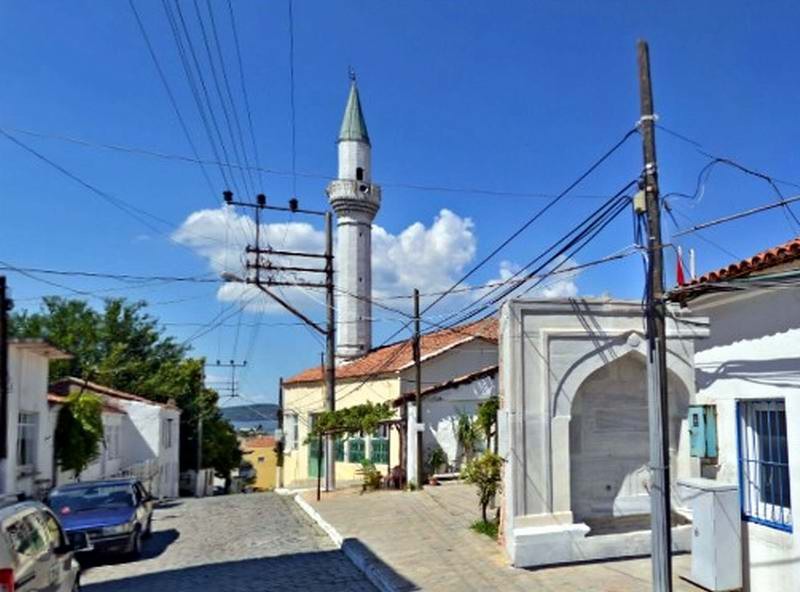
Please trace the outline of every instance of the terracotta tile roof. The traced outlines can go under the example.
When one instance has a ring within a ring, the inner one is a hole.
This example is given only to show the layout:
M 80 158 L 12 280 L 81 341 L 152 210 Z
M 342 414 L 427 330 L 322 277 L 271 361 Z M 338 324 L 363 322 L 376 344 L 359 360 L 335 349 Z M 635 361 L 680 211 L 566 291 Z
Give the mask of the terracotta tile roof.
M 481 378 L 496 375 L 500 365 L 493 365 L 447 381 L 442 383 L 430 386 L 421 391 L 421 396 L 424 397 L 452 388 L 467 384 Z M 396 408 L 406 401 L 414 400 L 416 396 L 414 392 L 408 392 L 393 401 L 393 404 Z
M 68 397 L 52 393 L 48 393 L 47 398 L 48 404 L 53 405 L 62 405 L 66 403 Z M 124 410 L 108 402 L 103 402 L 103 411 L 110 413 L 123 414 L 127 414 Z
M 787 242 L 756 254 L 746 259 L 707 273 L 685 284 L 674 289 L 671 293 L 671 298 L 675 300 L 686 300 L 713 289 L 715 283 L 744 278 L 800 259 L 800 236 Z
M 275 439 L 270 436 L 259 436 L 255 437 L 246 439 L 241 443 L 244 448 L 271 448 L 275 446 Z
M 336 367 L 336 379 L 359 378 L 371 375 L 382 375 L 395 373 L 413 365 L 413 354 L 410 339 L 375 349 L 355 360 Z M 490 318 L 451 329 L 443 330 L 423 335 L 421 339 L 421 356 L 422 360 L 437 356 L 457 345 L 476 339 L 482 339 L 494 343 L 498 342 L 498 323 L 496 318 Z M 305 370 L 285 380 L 284 385 L 317 382 L 323 379 L 322 367 L 316 366 Z
M 140 402 L 159 406 L 170 409 L 179 410 L 177 406 L 170 402 L 164 403 L 153 400 L 134 394 L 118 390 L 86 380 L 73 377 L 66 377 L 54 383 L 49 387 L 54 394 L 65 396 L 71 392 L 71 387 L 84 388 L 98 394 L 123 400 Z

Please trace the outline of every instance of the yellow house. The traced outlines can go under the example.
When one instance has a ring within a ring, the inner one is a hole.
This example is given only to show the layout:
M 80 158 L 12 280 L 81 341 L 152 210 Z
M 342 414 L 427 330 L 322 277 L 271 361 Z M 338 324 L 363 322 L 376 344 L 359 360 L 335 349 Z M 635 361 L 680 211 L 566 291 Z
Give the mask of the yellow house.
M 255 490 L 260 491 L 266 491 L 275 489 L 277 481 L 277 454 L 275 450 L 275 441 L 273 437 L 263 436 L 258 436 L 243 440 L 240 446 L 243 452 L 243 460 L 250 462 L 255 470 L 256 476 L 256 480 L 252 485 Z
M 370 402 L 391 404 L 414 387 L 414 368 L 411 341 L 402 341 L 374 349 L 363 356 L 337 366 L 335 396 L 337 409 Z M 283 486 L 290 488 L 311 487 L 316 483 L 318 446 L 308 446 L 305 441 L 315 416 L 325 409 L 325 388 L 322 369 L 317 365 L 283 381 L 284 451 Z M 497 320 L 492 318 L 456 328 L 422 335 L 421 354 L 423 387 L 446 382 L 460 376 L 497 364 Z M 404 425 L 396 429 L 384 427 L 375 433 L 336 442 L 336 486 L 359 482 L 358 470 L 363 459 L 370 459 L 384 476 L 400 463 L 400 429 L 406 430 Z

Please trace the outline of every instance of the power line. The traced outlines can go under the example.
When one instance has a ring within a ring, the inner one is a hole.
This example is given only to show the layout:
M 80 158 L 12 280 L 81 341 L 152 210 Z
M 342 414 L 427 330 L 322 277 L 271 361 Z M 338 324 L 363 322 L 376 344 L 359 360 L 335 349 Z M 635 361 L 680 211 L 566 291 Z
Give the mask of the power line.
M 193 4 L 198 22 L 203 43 L 211 72 L 211 76 L 223 114 L 233 152 L 234 158 L 236 162 L 241 162 L 242 158 L 237 145 L 236 138 L 231 121 L 230 113 L 226 104 L 215 65 L 212 51 L 204 20 L 199 7 L 198 0 L 193 0 Z M 247 176 L 242 173 L 241 177 L 244 188 L 250 194 L 254 193 L 253 188 L 249 186 Z M 177 0 L 175 5 L 180 5 Z M 210 102 L 208 107 L 211 108 Z
M 44 132 L 11 126 L 2 126 L 0 130 L 51 140 L 75 144 L 88 148 L 101 149 L 179 162 L 227 167 L 244 170 L 246 166 L 236 163 L 227 164 L 218 159 L 205 159 L 144 148 L 113 143 L 97 142 L 71 136 Z M 544 192 L 500 191 L 479 187 L 458 187 L 397 182 L 381 182 L 382 186 L 431 193 L 452 193 L 493 197 L 551 199 L 558 194 Z M 260 173 L 278 176 L 292 176 L 293 172 L 256 165 L 251 165 L 250 169 Z M 331 181 L 337 177 L 320 173 L 296 171 L 298 177 Z M 564 197 L 568 199 L 608 199 L 606 194 L 582 194 L 572 193 Z
M 469 270 L 452 286 L 451 290 L 457 287 L 472 275 L 527 229 L 536 221 L 561 200 L 567 194 L 592 173 L 613 154 L 631 137 L 637 133 L 637 129 L 633 128 L 629 131 L 575 180 L 571 183 L 560 193 L 532 216 L 507 238 L 496 247 L 486 256 Z M 423 314 L 448 295 L 450 291 L 447 291 L 425 307 Z
M 136 20 L 139 30 L 142 35 L 159 77 L 169 98 L 170 102 L 198 165 L 200 166 L 201 172 L 209 188 L 211 196 L 215 194 L 213 185 L 203 163 L 201 162 L 197 148 L 192 138 L 174 95 L 161 66 L 139 14 L 135 7 L 133 0 L 129 0 L 129 4 Z
M 258 144 L 256 140 L 252 115 L 247 87 L 245 83 L 245 77 L 241 50 L 234 12 L 231 0 L 228 0 L 228 6 L 238 64 L 240 82 L 248 121 L 248 125 L 256 164 L 259 176 L 260 185 L 263 192 L 263 180 L 258 149 Z
M 296 162 L 296 115 L 295 92 L 294 48 L 294 28 L 293 5 L 293 0 L 288 0 L 289 38 L 289 57 L 290 101 L 291 141 L 291 166 L 292 188 L 292 197 L 296 197 L 297 193 L 296 186 L 297 181 Z
M 783 207 L 790 203 L 800 201 L 800 195 L 784 199 L 777 203 L 768 204 L 731 214 L 695 225 L 687 229 L 680 230 L 672 235 L 675 238 L 720 224 L 736 220 L 779 207 Z

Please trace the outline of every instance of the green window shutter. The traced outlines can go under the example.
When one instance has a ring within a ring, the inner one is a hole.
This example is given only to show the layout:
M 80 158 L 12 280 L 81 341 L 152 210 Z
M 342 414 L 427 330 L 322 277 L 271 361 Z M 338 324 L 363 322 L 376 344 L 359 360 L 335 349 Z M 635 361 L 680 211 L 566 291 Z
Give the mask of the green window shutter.
M 373 438 L 371 441 L 372 461 L 376 464 L 389 464 L 389 460 L 388 456 L 389 450 L 389 443 L 387 438 Z
M 365 457 L 364 451 L 365 453 L 364 438 L 351 438 L 349 442 L 349 451 L 348 462 L 355 463 L 360 463 Z

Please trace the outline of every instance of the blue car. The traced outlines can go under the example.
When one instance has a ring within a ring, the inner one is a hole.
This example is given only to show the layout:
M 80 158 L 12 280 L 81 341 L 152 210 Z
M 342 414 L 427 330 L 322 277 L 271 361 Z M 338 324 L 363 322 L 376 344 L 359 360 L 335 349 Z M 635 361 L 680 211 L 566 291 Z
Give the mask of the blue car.
M 50 492 L 46 502 L 58 516 L 66 534 L 71 537 L 76 533 L 85 533 L 92 548 L 99 553 L 122 553 L 134 557 L 141 556 L 142 540 L 151 534 L 152 522 L 153 498 L 136 478 L 108 480 L 76 483 L 58 487 Z

